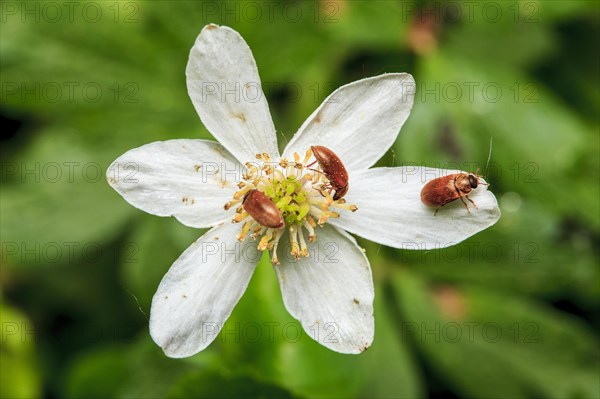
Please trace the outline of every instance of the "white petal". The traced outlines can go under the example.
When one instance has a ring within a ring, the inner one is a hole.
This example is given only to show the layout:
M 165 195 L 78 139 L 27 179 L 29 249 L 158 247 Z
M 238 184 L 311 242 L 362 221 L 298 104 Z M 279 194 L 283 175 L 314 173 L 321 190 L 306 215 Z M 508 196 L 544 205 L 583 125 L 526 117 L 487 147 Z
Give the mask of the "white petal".
M 260 257 L 256 249 L 256 242 L 249 240 L 240 243 L 234 237 L 240 231 L 241 225 L 228 222 L 212 229 L 190 246 L 173 264 L 161 282 L 152 302 L 150 321 L 150 332 L 152 337 L 168 356 L 177 358 L 190 356 L 206 348 L 215 338 L 246 289 Z
M 285 149 L 284 156 L 288 158 L 295 152 L 302 154 L 312 145 L 322 145 L 334 151 L 344 163 L 347 169 L 362 170 L 371 166 L 384 155 L 394 142 L 413 105 L 415 82 L 411 75 L 404 73 L 393 73 L 360 80 L 341 87 L 331 94 L 304 123 Z
M 311 338 L 330 349 L 342 353 L 361 353 L 370 346 L 373 340 L 374 329 L 373 308 L 374 290 L 370 266 L 366 256 L 351 236 L 332 227 L 326 225 L 321 229 L 316 230 L 317 238 L 316 243 L 309 246 L 310 256 L 296 261 L 291 257 L 288 246 L 280 244 L 278 255 L 281 263 L 274 267 L 278 277 L 285 305 L 290 314 L 301 322 L 302 326 Z
M 181 139 L 151 143 L 128 151 L 111 164 L 107 172 L 107 179 L 110 185 L 132 205 L 149 213 L 160 216 L 174 216 L 185 225 L 199 228 L 211 226 L 230 218 L 232 211 L 226 212 L 223 207 L 232 197 L 237 188 L 236 184 L 241 178 L 243 167 L 217 142 L 201 140 Z
M 208 130 L 243 164 L 254 160 L 257 153 L 268 153 L 276 160 L 279 154 L 277 147 L 276 135 L 266 99 L 262 90 L 256 64 L 250 49 L 241 36 L 235 31 L 227 27 L 210 24 L 203 29 L 191 50 L 186 70 L 188 93 L 202 121 Z
M 396 168 L 375 168 L 350 175 L 349 191 L 345 198 L 348 203 L 357 205 L 359 209 L 355 213 L 343 212 L 340 218 L 329 221 L 336 226 L 375 242 L 396 248 L 413 249 L 431 249 L 447 247 L 458 243 L 495 223 L 500 218 L 500 211 L 495 197 L 484 185 L 480 185 L 468 195 L 476 203 L 478 210 L 469 201 L 470 214 L 459 199 L 442 207 L 435 216 L 436 208 L 427 207 L 420 201 L 420 192 L 425 183 L 435 178 L 455 173 L 467 173 L 459 171 L 419 167 L 398 167 Z

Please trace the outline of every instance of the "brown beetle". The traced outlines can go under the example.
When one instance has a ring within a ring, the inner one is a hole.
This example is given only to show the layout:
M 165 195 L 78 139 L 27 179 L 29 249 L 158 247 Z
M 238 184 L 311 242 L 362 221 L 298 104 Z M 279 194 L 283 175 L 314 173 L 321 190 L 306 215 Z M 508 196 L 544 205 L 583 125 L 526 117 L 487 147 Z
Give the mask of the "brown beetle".
M 269 228 L 280 228 L 284 226 L 284 220 L 281 212 L 270 198 L 260 191 L 256 189 L 252 189 L 245 194 L 242 203 L 243 209 L 260 224 Z
M 344 165 L 338 156 L 333 151 L 326 147 L 322 146 L 311 146 L 311 149 L 323 173 L 329 181 L 330 187 L 327 188 L 335 191 L 333 198 L 335 200 L 342 198 L 348 192 L 349 186 L 348 179 L 349 181 L 348 173 Z
M 469 173 L 458 173 L 436 178 L 426 183 L 423 187 L 420 194 L 422 203 L 430 207 L 437 207 L 436 211 L 434 215 L 438 212 L 441 207 L 460 198 L 469 213 L 470 211 L 463 197 L 469 201 L 477 208 L 476 204 L 467 195 L 480 184 L 489 185 L 486 183 L 482 183 L 477 175 Z

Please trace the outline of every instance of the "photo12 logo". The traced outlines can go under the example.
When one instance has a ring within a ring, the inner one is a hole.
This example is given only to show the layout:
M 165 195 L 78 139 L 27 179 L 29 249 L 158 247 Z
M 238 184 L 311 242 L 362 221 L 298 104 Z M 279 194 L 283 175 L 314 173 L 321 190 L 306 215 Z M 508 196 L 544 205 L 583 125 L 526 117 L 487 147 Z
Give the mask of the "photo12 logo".
M 133 242 L 127 242 L 121 245 L 117 246 L 103 244 L 98 242 L 58 242 L 54 241 L 48 242 L 27 242 L 3 241 L 0 246 L 2 263 L 7 263 L 11 261 L 25 263 L 44 263 L 53 264 L 57 263 L 66 264 L 73 264 L 81 260 L 88 263 L 95 263 L 100 262 L 105 256 L 112 256 L 113 261 L 125 264 L 130 263 L 136 263 L 139 261 L 138 256 L 139 248 L 137 244 Z
M 139 103 L 139 86 L 134 82 L 102 82 L 102 83 L 90 81 L 85 82 L 69 81 L 55 82 L 57 81 L 41 82 L 19 82 L 3 81 L 1 85 L 0 99 L 4 102 L 31 103 L 45 103 L 52 104 L 56 103 L 67 104 L 81 102 L 85 103 L 112 102 L 120 104 L 134 104 Z
M 298 23 L 304 21 L 327 24 L 338 23 L 344 4 L 339 1 L 323 0 L 321 1 L 287 1 L 283 2 L 271 1 L 231 1 L 213 2 L 201 1 L 201 8 L 204 23 L 210 23 L 217 20 L 227 24 L 244 22 L 249 23 L 271 23 L 279 21 L 289 23 Z
M 74 161 L 52 162 L 2 162 L 0 165 L 0 181 L 3 183 L 11 182 L 20 183 L 74 183 L 82 180 L 87 183 L 96 183 L 104 179 L 103 167 L 94 162 L 89 162 L 85 163 Z
M 138 23 L 140 19 L 140 3 L 132 1 L 1 1 L 0 6 L 2 18 L 2 23 L 12 22 L 29 23 L 97 23 L 105 21 L 116 23 Z
M 223 324 L 208 322 L 202 323 L 200 330 L 202 335 L 202 339 L 206 342 L 212 342 L 218 334 L 217 339 L 221 342 L 244 342 L 248 343 L 263 342 L 273 343 L 278 340 L 290 343 L 295 343 L 301 340 L 304 335 L 308 335 L 313 339 L 320 342 L 333 343 L 337 343 L 342 332 L 340 326 L 334 322 L 319 322 L 309 326 L 306 332 L 297 322 L 289 322 L 283 323 L 276 321 L 270 322 L 248 322 L 244 323 L 236 322 L 227 322 Z
M 437 23 L 445 22 L 448 23 L 473 23 L 482 22 L 490 24 L 496 24 L 502 22 L 511 22 L 515 24 L 538 23 L 539 19 L 538 17 L 541 7 L 539 1 L 431 1 L 421 5 L 417 2 L 401 1 L 401 8 L 402 22 L 407 22 L 417 20 L 424 20 L 429 19 Z
M 423 322 L 419 323 L 413 322 L 402 322 L 402 341 L 407 342 L 411 340 L 416 340 L 422 343 L 474 343 L 478 342 L 491 343 L 505 342 L 520 343 L 537 343 L 541 342 L 539 334 L 540 329 L 537 323 L 531 322 L 504 324 L 496 322 L 484 322 L 467 321 L 463 322 Z

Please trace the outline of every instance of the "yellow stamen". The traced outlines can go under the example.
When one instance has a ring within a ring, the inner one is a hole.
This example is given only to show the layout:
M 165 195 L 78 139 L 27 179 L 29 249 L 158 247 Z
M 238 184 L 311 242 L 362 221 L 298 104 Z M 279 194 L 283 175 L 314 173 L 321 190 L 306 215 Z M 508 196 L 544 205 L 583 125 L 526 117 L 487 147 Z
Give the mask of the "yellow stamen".
M 238 223 L 244 220 L 248 215 L 248 213 L 244 211 L 240 213 L 236 213 L 233 218 L 233 221 L 236 223 Z
M 239 235 L 236 237 L 238 241 L 243 241 L 246 237 L 246 235 L 250 229 L 252 225 L 252 222 L 246 222 L 243 226 L 243 227 Z
M 302 221 L 304 228 L 306 228 L 309 234 L 308 237 L 309 242 L 314 242 L 316 237 L 313 226 L 311 226 L 310 222 L 306 221 L 306 219 Z M 312 218 L 309 219 L 312 220 Z M 313 222 L 314 224 L 314 219 Z
M 300 255 L 299 244 L 298 245 L 297 235 L 297 231 L 295 227 L 294 226 L 290 226 L 289 231 L 290 239 L 291 251 L 291 255 L 295 257 L 297 259 L 299 259 Z
M 289 228 L 290 253 L 296 259 L 309 256 L 309 243 L 316 242 L 316 227 L 324 225 L 331 218 L 337 218 L 341 215 L 336 210 L 355 212 L 358 208 L 354 205 L 347 204 L 345 199 L 333 200 L 331 183 L 325 174 L 318 170 L 318 166 L 314 168 L 306 166 L 314 159 L 314 154 L 309 147 L 302 158 L 297 151 L 292 154 L 293 159 L 282 158 L 274 163 L 268 153 L 255 154 L 257 161 L 246 163 L 242 181 L 237 184 L 239 189 L 224 207 L 227 211 L 237 207 L 232 216 L 234 222 L 243 224 L 237 237 L 238 241 L 245 240 L 248 236 L 257 241 L 257 247 L 259 251 L 270 250 L 273 265 L 279 264 L 277 251 L 280 239 L 285 235 L 285 228 Z M 241 203 L 248 192 L 255 189 L 259 190 L 272 200 L 283 216 L 285 227 L 281 229 L 274 229 L 261 225 L 250 215 L 245 210 Z M 307 232 L 305 237 L 303 229 Z
M 280 231 L 283 231 L 283 229 L 281 230 L 275 230 L 273 234 L 273 238 L 271 250 L 272 250 L 272 261 L 273 265 L 278 265 L 279 263 L 277 252 L 278 244 L 281 237 Z
M 308 163 L 308 161 L 313 155 L 312 149 L 309 148 L 306 152 L 305 157 L 303 161 L 303 165 L 307 165 Z
M 303 257 L 308 257 L 308 250 L 304 237 L 303 233 L 301 229 L 299 229 L 298 234 L 298 236 L 300 244 L 300 255 Z
M 257 248 L 260 251 L 262 251 L 268 248 L 269 243 L 273 237 L 271 234 L 267 234 L 263 236 L 260 241 Z

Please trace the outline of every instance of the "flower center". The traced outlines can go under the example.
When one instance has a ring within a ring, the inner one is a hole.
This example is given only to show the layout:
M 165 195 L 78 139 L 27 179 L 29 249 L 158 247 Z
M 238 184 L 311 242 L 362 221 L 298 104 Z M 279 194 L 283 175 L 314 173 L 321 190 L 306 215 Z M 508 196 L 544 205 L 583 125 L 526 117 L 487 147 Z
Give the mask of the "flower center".
M 309 149 L 302 160 L 298 153 L 293 153 L 294 161 L 283 158 L 276 162 L 272 161 L 269 155 L 265 153 L 256 155 L 257 161 L 245 163 L 246 170 L 238 184 L 240 190 L 235 193 L 232 200 L 225 204 L 225 211 L 238 204 L 233 220 L 236 224 L 244 222 L 237 238 L 241 242 L 249 236 L 255 240 L 259 239 L 257 247 L 261 251 L 266 249 L 270 250 L 273 264 L 278 264 L 277 249 L 280 239 L 285 233 L 287 226 L 290 239 L 290 253 L 296 259 L 309 256 L 306 240 L 313 243 L 316 239 L 316 229 L 323 226 L 331 218 L 339 217 L 338 209 L 354 212 L 358 209 L 355 205 L 350 205 L 342 198 L 334 200 L 331 194 L 334 188 L 325 173 L 319 169 L 311 168 L 316 162 L 308 163 L 313 157 L 313 152 Z M 261 219 L 255 210 L 245 209 L 245 198 L 252 189 L 262 192 L 272 203 L 262 205 L 270 207 L 275 206 L 282 216 L 285 224 L 282 228 L 273 228 L 260 224 L 255 218 Z M 307 235 L 305 240 L 305 230 Z

